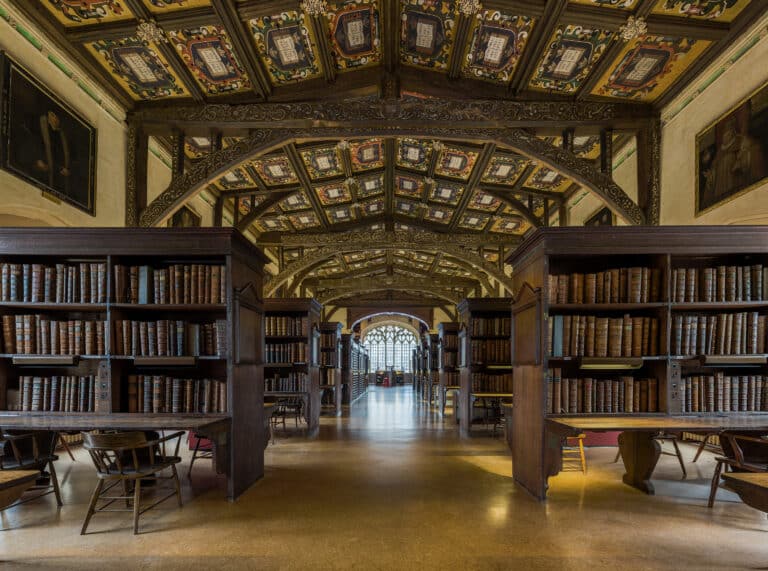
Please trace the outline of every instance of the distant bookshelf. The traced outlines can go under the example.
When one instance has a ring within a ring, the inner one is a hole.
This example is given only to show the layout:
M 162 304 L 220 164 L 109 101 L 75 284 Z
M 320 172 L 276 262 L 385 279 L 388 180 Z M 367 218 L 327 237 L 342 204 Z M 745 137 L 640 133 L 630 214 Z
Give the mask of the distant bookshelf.
M 338 322 L 322 322 L 319 327 L 320 333 L 320 385 L 322 393 L 321 398 L 321 406 L 324 411 L 335 416 L 341 414 L 342 398 L 342 376 L 341 372 L 342 358 L 341 338 L 342 324 Z

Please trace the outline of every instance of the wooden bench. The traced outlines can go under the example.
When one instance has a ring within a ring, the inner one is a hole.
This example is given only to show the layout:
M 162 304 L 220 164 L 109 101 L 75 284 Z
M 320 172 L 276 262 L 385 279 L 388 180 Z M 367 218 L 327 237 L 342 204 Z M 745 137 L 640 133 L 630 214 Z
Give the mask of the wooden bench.
M 726 473 L 721 476 L 726 480 L 727 487 L 738 494 L 744 503 L 758 510 L 768 513 L 768 473 L 762 472 L 760 473 Z
M 6 470 L 0 472 L 0 510 L 9 506 L 19 499 L 26 490 L 35 484 L 36 480 L 40 477 L 40 472 L 36 470 Z

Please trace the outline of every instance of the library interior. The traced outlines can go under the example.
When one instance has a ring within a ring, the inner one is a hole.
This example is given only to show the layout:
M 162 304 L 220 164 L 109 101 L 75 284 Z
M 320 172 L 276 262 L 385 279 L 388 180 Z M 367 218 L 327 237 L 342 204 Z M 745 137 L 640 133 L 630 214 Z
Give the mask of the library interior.
M 0 566 L 11 569 L 602 569 L 760 569 L 768 564 L 768 58 L 768 1 L 764 0 L 0 0 Z

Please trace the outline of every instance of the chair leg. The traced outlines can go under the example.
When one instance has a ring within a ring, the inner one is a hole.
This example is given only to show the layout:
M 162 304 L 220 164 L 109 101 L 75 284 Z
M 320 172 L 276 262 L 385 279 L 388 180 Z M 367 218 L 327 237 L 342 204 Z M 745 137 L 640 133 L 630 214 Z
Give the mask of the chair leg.
M 680 464 L 684 479 L 687 478 L 687 472 L 685 467 L 683 458 L 677 442 L 676 436 L 672 441 L 678 460 Z
M 63 502 L 62 502 L 58 480 L 53 461 L 51 461 L 48 463 L 51 480 L 51 484 L 53 487 L 57 503 L 59 507 L 63 506 Z
M 711 484 L 711 489 L 708 501 L 708 508 L 712 508 L 716 497 L 717 491 L 719 487 L 721 471 L 722 471 L 723 463 L 718 461 L 714 472 Z
M 182 505 L 182 499 L 181 492 L 180 483 L 177 470 L 175 464 L 172 464 L 171 467 L 173 475 L 173 480 L 175 488 L 178 501 L 178 506 L 181 507 Z
M 122 480 L 122 485 L 123 491 L 125 498 L 125 507 L 129 509 L 130 507 L 130 500 L 129 495 L 130 497 L 129 483 L 127 479 L 123 479 L 125 480 Z
M 697 461 L 701 454 L 704 450 L 707 442 L 708 435 L 705 435 L 704 438 L 699 445 L 697 449 L 697 451 L 692 461 L 694 463 Z
M 76 460 L 68 444 L 61 433 L 57 436 L 59 437 L 59 442 L 68 454 L 73 462 L 76 461 Z
M 587 466 L 586 462 L 584 449 L 583 442 L 583 438 L 578 439 L 580 455 L 582 468 L 582 471 L 585 475 L 587 471 Z
M 141 481 L 142 479 L 138 478 L 135 480 L 134 495 L 133 518 L 134 535 L 138 534 L 138 527 L 140 508 Z
M 187 478 L 191 480 L 191 474 L 194 463 L 196 459 L 200 444 L 200 438 L 197 438 L 197 439 L 193 453 L 188 470 L 187 474 Z
M 95 508 L 100 494 L 104 484 L 104 479 L 103 481 L 100 477 L 94 490 L 91 498 L 86 516 L 81 529 L 81 535 L 85 534 L 90 521 L 95 511 Z
M 613 463 L 617 463 L 621 457 L 621 452 L 620 448 L 617 448 L 617 452 L 615 457 L 613 461 Z

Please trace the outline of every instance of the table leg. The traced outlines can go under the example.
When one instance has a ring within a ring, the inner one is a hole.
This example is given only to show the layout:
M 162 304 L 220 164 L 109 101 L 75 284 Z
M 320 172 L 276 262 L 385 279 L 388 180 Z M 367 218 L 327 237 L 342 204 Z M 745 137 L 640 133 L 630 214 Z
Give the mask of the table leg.
M 660 444 L 653 437 L 655 432 L 624 432 L 619 435 L 619 447 L 626 471 L 623 477 L 623 482 L 648 494 L 653 495 L 655 491 L 650 479 L 660 456 L 661 450 Z

